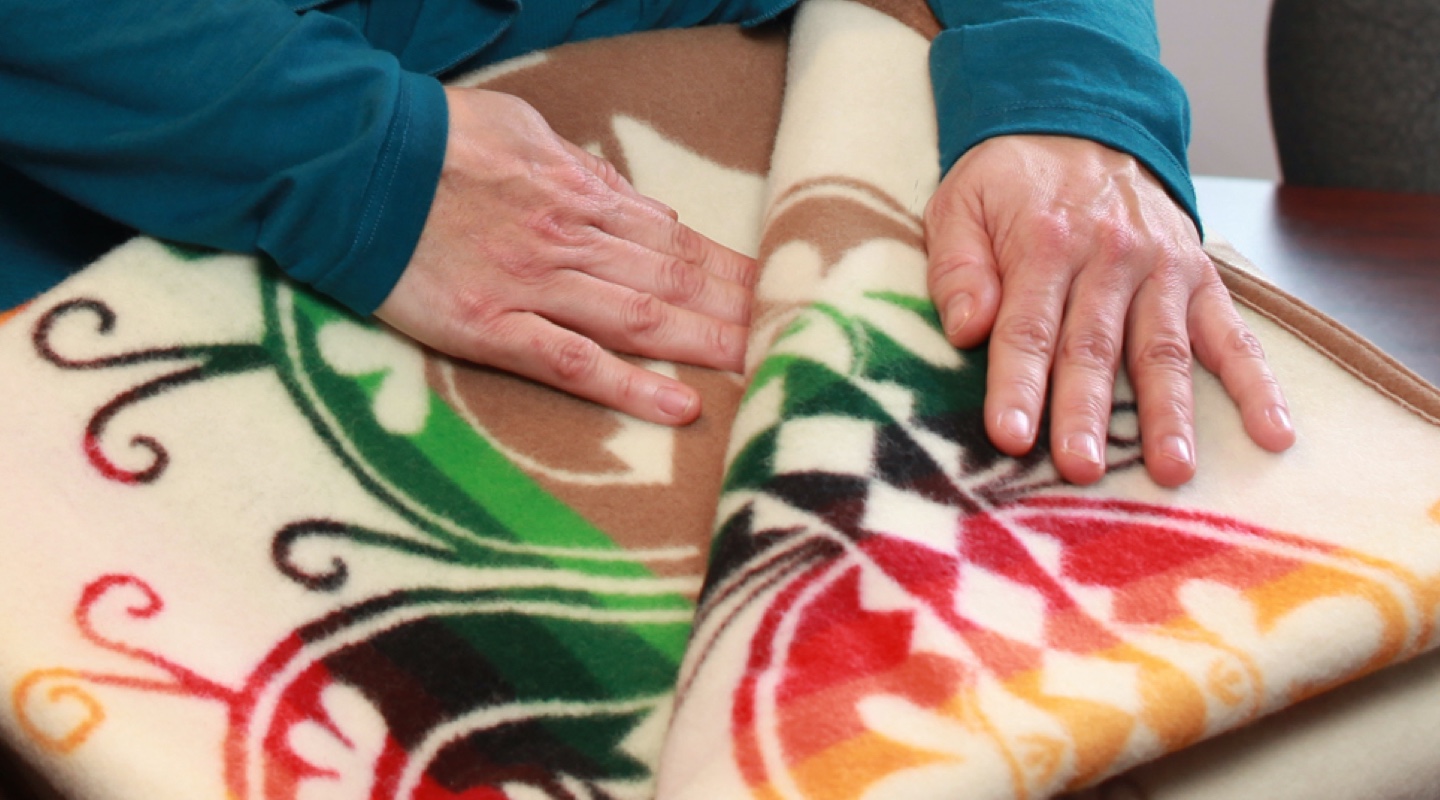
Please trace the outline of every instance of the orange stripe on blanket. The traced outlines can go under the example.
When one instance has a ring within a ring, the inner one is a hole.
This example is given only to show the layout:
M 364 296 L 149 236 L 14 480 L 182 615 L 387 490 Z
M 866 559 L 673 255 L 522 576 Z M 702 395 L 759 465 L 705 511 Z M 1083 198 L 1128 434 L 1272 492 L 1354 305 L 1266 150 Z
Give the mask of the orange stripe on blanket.
M 1268 692 L 1257 649 L 1293 614 L 1324 600 L 1353 600 L 1372 612 L 1358 617 L 1382 622 L 1376 649 L 1348 668 L 1349 674 L 1326 677 L 1335 683 L 1390 663 L 1415 647 L 1431 624 L 1426 587 L 1402 568 L 1363 555 L 1337 550 L 1327 554 L 1334 563 L 1305 563 L 1280 555 L 1247 554 L 1249 563 L 1227 568 L 1225 556 L 1178 568 L 1175 574 L 1134 582 L 1120 594 L 1136 591 L 1181 596 L 1181 584 L 1208 585 L 1249 606 L 1250 630 L 1213 631 L 1176 603 L 1165 622 L 1149 617 L 1150 640 L 1205 646 L 1214 653 L 1213 663 L 1184 666 L 1129 642 L 1097 648 L 1094 640 L 1053 635 L 1084 614 L 1071 608 L 1051 617 L 1052 642 L 1071 638 L 1076 649 L 1053 651 L 1066 660 L 1096 665 L 1082 670 L 1094 679 L 1134 671 L 1134 699 L 1118 705 L 1067 694 L 1049 685 L 1045 669 L 1027 669 L 999 677 L 1005 692 L 1047 716 L 1064 731 L 1056 752 L 1071 751 L 1067 782 L 1073 788 L 1101 777 L 1122 759 L 1136 725 L 1143 722 L 1166 752 L 1179 749 L 1212 732 L 1208 696 L 1246 719 L 1260 712 Z M 969 731 L 975 745 L 998 751 L 1012 771 L 1017 786 L 1048 786 L 1060 764 L 1036 737 L 1043 731 L 993 731 L 980 710 L 972 670 L 987 671 L 980 665 L 913 650 L 903 660 L 875 673 L 830 672 L 830 682 L 781 682 L 768 697 L 751 697 L 768 711 L 742 715 L 736 734 L 737 753 L 748 782 L 764 795 L 777 790 L 777 779 L 795 783 L 812 796 L 859 797 L 874 783 L 904 770 L 956 761 L 959 752 L 904 732 L 912 727 L 895 716 Z M 835 586 L 850 602 L 841 630 L 876 615 L 855 605 L 853 578 Z M 1295 691 L 1305 696 L 1322 687 L 1300 686 Z
M 860 800 L 879 780 L 917 768 L 959 761 L 955 756 L 907 746 L 889 737 L 868 732 L 837 745 L 791 768 L 789 778 L 798 784 L 804 797 L 821 797 L 833 800 Z
M 1010 784 L 1018 797 L 1028 796 L 1027 787 L 1052 786 L 1069 753 L 1067 784 L 1073 789 L 1103 775 L 1123 754 L 1137 723 L 1144 722 L 1168 752 L 1190 743 L 1204 735 L 1207 715 L 1204 690 L 1173 664 L 1125 643 L 1090 655 L 1092 659 L 1138 670 L 1137 693 L 1132 707 L 1052 694 L 1044 670 L 1031 670 L 1014 676 L 990 690 L 1023 701 L 1058 724 L 1060 732 L 1002 730 L 988 719 L 979 691 L 964 686 L 946 699 L 905 695 L 901 668 L 883 682 L 892 684 L 888 690 L 869 681 L 862 687 L 831 687 L 828 697 L 805 698 L 815 706 L 802 710 L 784 707 L 779 738 L 767 745 L 773 760 L 781 752 L 784 765 L 763 764 L 765 745 L 754 730 L 741 731 L 737 750 L 748 763 L 746 772 L 759 797 L 775 796 L 776 766 L 809 797 L 860 798 L 876 783 L 907 770 L 950 763 L 959 767 L 982 752 L 990 752 L 1004 769 L 990 779 Z M 1201 639 L 1177 627 L 1173 632 L 1180 639 Z M 964 673 L 963 665 L 953 661 L 947 672 Z M 870 720 L 862 720 L 864 706 L 869 705 Z M 929 655 L 937 664 L 944 658 Z
M 1011 784 L 1019 794 L 1087 784 L 1140 756 L 1159 756 L 1305 695 L 1411 655 L 1431 638 L 1440 582 L 1422 580 L 1404 567 L 1370 555 L 1212 515 L 1136 504 L 1089 504 L 1063 498 L 969 525 L 961 557 L 944 557 L 902 538 L 874 536 L 862 545 L 873 570 L 896 579 L 916 605 L 866 604 L 859 567 L 809 571 L 777 599 L 755 641 L 733 717 L 736 755 L 745 781 L 762 793 L 858 798 L 876 783 L 921 766 L 925 772 L 991 752 L 984 760 L 1001 768 L 986 779 Z M 1376 629 L 1364 647 L 1309 685 L 1271 686 L 1266 664 L 1315 633 L 1316 618 Z M 1006 617 L 1004 607 L 957 605 L 985 573 L 1017 597 L 1041 600 Z M 1020 547 L 1006 525 L 1058 542 L 1062 552 L 1047 569 Z M 1029 709 L 1003 726 L 986 718 L 1000 708 Z M 1136 754 L 1133 734 L 1142 725 L 1154 741 Z M 955 639 L 921 627 L 921 617 Z
M 1432 592 L 1401 570 L 1391 570 L 1392 586 L 1384 580 L 1362 576 L 1347 570 L 1312 564 L 1284 578 L 1246 593 L 1255 608 L 1257 633 L 1264 638 L 1273 635 L 1291 613 L 1317 601 L 1350 599 L 1362 602 L 1377 616 L 1352 617 L 1348 622 L 1369 627 L 1378 619 L 1382 626 L 1375 650 L 1362 665 L 1317 685 L 1296 687 L 1294 702 L 1413 655 L 1429 638 L 1434 625 Z M 1331 619 L 1330 625 L 1344 625 L 1347 621 Z
M 28 306 L 22 305 L 9 310 L 0 311 L 0 325 L 4 325 L 9 320 L 24 310 Z

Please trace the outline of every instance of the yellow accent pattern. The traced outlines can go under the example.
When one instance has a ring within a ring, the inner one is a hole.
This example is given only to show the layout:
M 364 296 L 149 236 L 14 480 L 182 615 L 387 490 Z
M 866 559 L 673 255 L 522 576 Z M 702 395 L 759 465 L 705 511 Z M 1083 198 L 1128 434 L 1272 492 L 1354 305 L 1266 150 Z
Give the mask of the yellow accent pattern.
M 31 671 L 12 690 L 12 705 L 21 727 L 30 738 L 44 750 L 66 755 L 81 746 L 106 718 L 105 708 L 93 696 L 75 683 L 85 678 L 80 672 L 62 669 Z M 58 682 L 43 693 L 43 699 L 51 704 L 57 705 L 67 701 L 79 704 L 83 711 L 83 718 L 62 736 L 56 736 L 46 731 L 34 721 L 28 710 L 29 704 L 42 685 L 48 682 Z

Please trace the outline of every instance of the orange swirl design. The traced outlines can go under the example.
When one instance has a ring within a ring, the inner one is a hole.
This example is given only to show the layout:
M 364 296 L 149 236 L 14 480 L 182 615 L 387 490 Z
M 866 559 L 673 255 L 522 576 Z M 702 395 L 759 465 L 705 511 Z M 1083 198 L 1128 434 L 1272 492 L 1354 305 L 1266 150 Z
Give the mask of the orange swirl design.
M 29 672 L 12 690 L 12 705 L 19 724 L 29 738 L 44 750 L 60 754 L 68 754 L 84 744 L 106 717 L 105 709 L 98 700 L 79 684 L 87 677 L 81 672 L 64 669 L 45 669 Z M 78 703 L 84 711 L 83 718 L 60 736 L 45 730 L 29 712 L 34 698 L 45 684 L 59 681 L 43 692 L 43 700 L 55 706 L 67 701 Z

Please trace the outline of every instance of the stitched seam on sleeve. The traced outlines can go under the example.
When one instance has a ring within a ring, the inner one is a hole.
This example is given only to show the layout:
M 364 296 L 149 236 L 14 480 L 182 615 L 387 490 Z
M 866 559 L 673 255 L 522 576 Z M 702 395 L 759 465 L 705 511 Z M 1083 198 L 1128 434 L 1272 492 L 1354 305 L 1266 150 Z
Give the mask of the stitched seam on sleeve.
M 393 148 L 386 147 L 386 157 L 383 162 L 384 186 L 380 187 L 379 200 L 372 194 L 360 219 L 366 220 L 366 230 L 356 233 L 356 238 L 344 260 L 348 260 L 357 252 L 365 252 L 374 242 L 374 236 L 380 228 L 380 217 L 384 217 L 384 209 L 390 201 L 390 187 L 395 186 L 395 177 L 399 170 L 400 154 L 405 153 L 405 142 L 409 140 L 410 130 L 409 95 L 402 95 L 403 99 L 394 111 L 404 118 L 400 122 L 400 144 Z M 377 200 L 380 204 L 371 216 L 370 211 Z M 359 239 L 364 235 L 364 243 Z
M 333 276 L 337 268 L 346 268 L 353 259 L 371 247 L 380 225 L 398 169 L 398 165 L 408 139 L 409 119 L 409 100 L 408 91 L 401 82 L 394 117 L 385 138 L 386 143 L 380 156 L 380 172 L 375 181 L 384 184 L 370 192 L 361 216 L 363 228 L 356 232 L 349 249 L 343 258 L 316 283 L 322 283 Z M 398 146 L 390 144 L 396 135 L 395 125 L 400 125 Z

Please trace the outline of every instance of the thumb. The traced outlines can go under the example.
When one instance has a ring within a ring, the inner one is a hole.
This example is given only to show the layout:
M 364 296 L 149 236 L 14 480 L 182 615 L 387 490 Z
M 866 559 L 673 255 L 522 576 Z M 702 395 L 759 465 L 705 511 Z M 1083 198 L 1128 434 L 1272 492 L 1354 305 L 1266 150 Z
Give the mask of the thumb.
M 968 348 L 977 346 L 989 336 L 999 307 L 1001 285 L 990 236 L 977 202 L 968 202 L 957 181 L 945 180 L 927 206 L 925 217 L 925 235 L 928 254 L 928 288 L 939 313 L 946 338 L 957 347 Z

